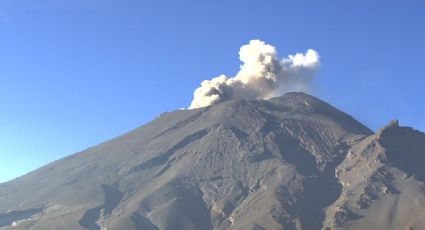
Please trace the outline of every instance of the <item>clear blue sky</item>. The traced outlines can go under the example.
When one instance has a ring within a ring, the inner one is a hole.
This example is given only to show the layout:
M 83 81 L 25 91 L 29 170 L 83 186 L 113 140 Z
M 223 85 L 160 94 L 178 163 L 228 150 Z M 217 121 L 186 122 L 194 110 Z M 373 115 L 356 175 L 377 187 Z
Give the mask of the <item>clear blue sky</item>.
M 293 1 L 271 0 L 264 1 L 220 0 L 213 1 L 113 0 L 0 0 L 0 182 L 12 179 L 45 164 L 114 137 L 149 121 L 162 112 L 189 106 L 194 90 L 202 80 L 211 78 L 223 73 L 231 76 L 239 69 L 238 48 L 252 39 L 261 39 L 276 46 L 281 56 L 313 48 L 321 54 L 321 67 L 315 81 L 315 95 L 349 113 L 372 129 L 385 125 L 392 118 L 398 118 L 401 124 L 425 131 L 425 0 L 395 1 L 336 1 Z

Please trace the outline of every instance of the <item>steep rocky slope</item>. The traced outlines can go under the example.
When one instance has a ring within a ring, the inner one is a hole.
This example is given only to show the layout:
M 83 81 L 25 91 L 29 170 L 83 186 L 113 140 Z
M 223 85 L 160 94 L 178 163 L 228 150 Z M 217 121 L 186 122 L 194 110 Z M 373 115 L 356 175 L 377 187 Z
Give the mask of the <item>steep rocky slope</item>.
M 318 99 L 302 93 L 291 93 L 269 100 L 231 101 L 201 109 L 177 111 L 163 114 L 152 122 L 112 140 L 47 165 L 27 175 L 0 185 L 0 228 L 9 229 L 229 229 L 317 229 L 324 228 L 363 229 L 366 225 L 378 229 L 424 228 L 423 214 L 425 201 L 424 192 L 424 134 L 409 128 L 399 127 L 395 123 L 375 134 L 351 117 Z
M 425 134 L 407 127 L 399 127 L 396 121 L 392 121 L 389 125 L 356 144 L 349 150 L 346 158 L 336 169 L 336 176 L 343 186 L 341 195 L 334 204 L 327 209 L 328 218 L 326 226 L 332 229 L 425 229 L 425 197 L 424 188 L 425 170 Z

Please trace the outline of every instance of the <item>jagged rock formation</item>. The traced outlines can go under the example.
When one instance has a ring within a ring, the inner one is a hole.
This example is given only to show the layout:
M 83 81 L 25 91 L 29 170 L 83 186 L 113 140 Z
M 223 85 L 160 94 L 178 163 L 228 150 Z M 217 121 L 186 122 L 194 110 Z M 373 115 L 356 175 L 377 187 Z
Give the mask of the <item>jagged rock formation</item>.
M 425 173 L 425 134 L 406 127 L 401 127 L 395 122 L 375 134 L 348 115 L 341 112 L 324 102 L 303 93 L 291 93 L 268 100 L 231 101 L 205 108 L 165 113 L 153 121 L 120 137 L 52 163 L 20 178 L 0 185 L 0 229 L 186 229 L 410 229 L 425 229 L 425 207 L 424 185 Z

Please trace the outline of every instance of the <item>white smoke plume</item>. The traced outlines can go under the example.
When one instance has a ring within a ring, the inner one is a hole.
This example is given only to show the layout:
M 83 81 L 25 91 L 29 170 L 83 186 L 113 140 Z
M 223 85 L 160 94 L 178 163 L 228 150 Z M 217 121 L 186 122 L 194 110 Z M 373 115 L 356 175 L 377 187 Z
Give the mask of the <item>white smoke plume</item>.
M 259 40 L 251 40 L 248 45 L 243 45 L 240 49 L 239 54 L 242 64 L 238 73 L 233 77 L 229 77 L 221 75 L 210 80 L 204 80 L 198 88 L 194 92 L 194 97 L 189 108 L 192 109 L 203 107 L 234 99 L 267 99 L 271 97 L 278 96 L 286 92 L 295 91 L 308 91 L 310 83 L 319 65 L 319 55 L 315 50 L 309 49 L 305 54 L 299 53 L 293 55 L 289 55 L 287 58 L 279 59 L 276 48 Z

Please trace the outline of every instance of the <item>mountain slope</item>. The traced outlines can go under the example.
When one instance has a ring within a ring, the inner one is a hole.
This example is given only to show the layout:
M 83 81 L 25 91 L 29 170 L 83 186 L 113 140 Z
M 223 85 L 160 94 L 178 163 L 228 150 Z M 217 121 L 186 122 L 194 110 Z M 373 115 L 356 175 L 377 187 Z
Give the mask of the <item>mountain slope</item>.
M 383 223 L 396 216 L 395 224 L 388 222 L 387 226 L 423 226 L 419 218 L 404 218 L 400 213 L 407 210 L 412 213 L 423 210 L 423 180 L 425 174 L 417 162 L 423 162 L 424 134 L 407 128 L 394 127 L 375 134 L 351 117 L 318 99 L 302 93 L 291 93 L 270 100 L 230 101 L 202 109 L 177 111 L 163 114 L 152 122 L 112 140 L 52 163 L 18 179 L 0 185 L 0 228 L 9 229 L 278 229 L 319 229 L 323 227 L 357 229 L 369 224 L 379 210 L 391 207 L 397 212 L 391 215 L 382 215 Z M 392 174 L 403 183 L 395 194 L 381 193 L 375 187 L 387 180 L 381 166 L 368 168 L 369 163 L 374 163 L 383 151 L 387 159 L 381 164 L 398 171 Z M 356 209 L 349 205 L 358 201 L 357 196 L 369 190 L 380 194 L 366 199 L 363 209 Z M 392 140 L 407 134 L 413 133 L 411 137 L 399 143 Z M 376 141 L 384 150 L 367 146 Z M 398 152 L 405 150 L 409 152 L 399 157 Z M 417 168 L 409 167 L 416 161 Z
M 329 215 L 327 226 L 333 229 L 343 229 L 347 228 L 354 229 L 425 229 L 425 197 L 424 188 L 425 170 L 423 166 L 425 161 L 425 134 L 407 127 L 399 127 L 396 121 L 392 121 L 389 125 L 356 144 L 350 149 L 346 158 L 336 169 L 336 175 L 343 187 L 341 195 L 337 201 L 327 210 Z

